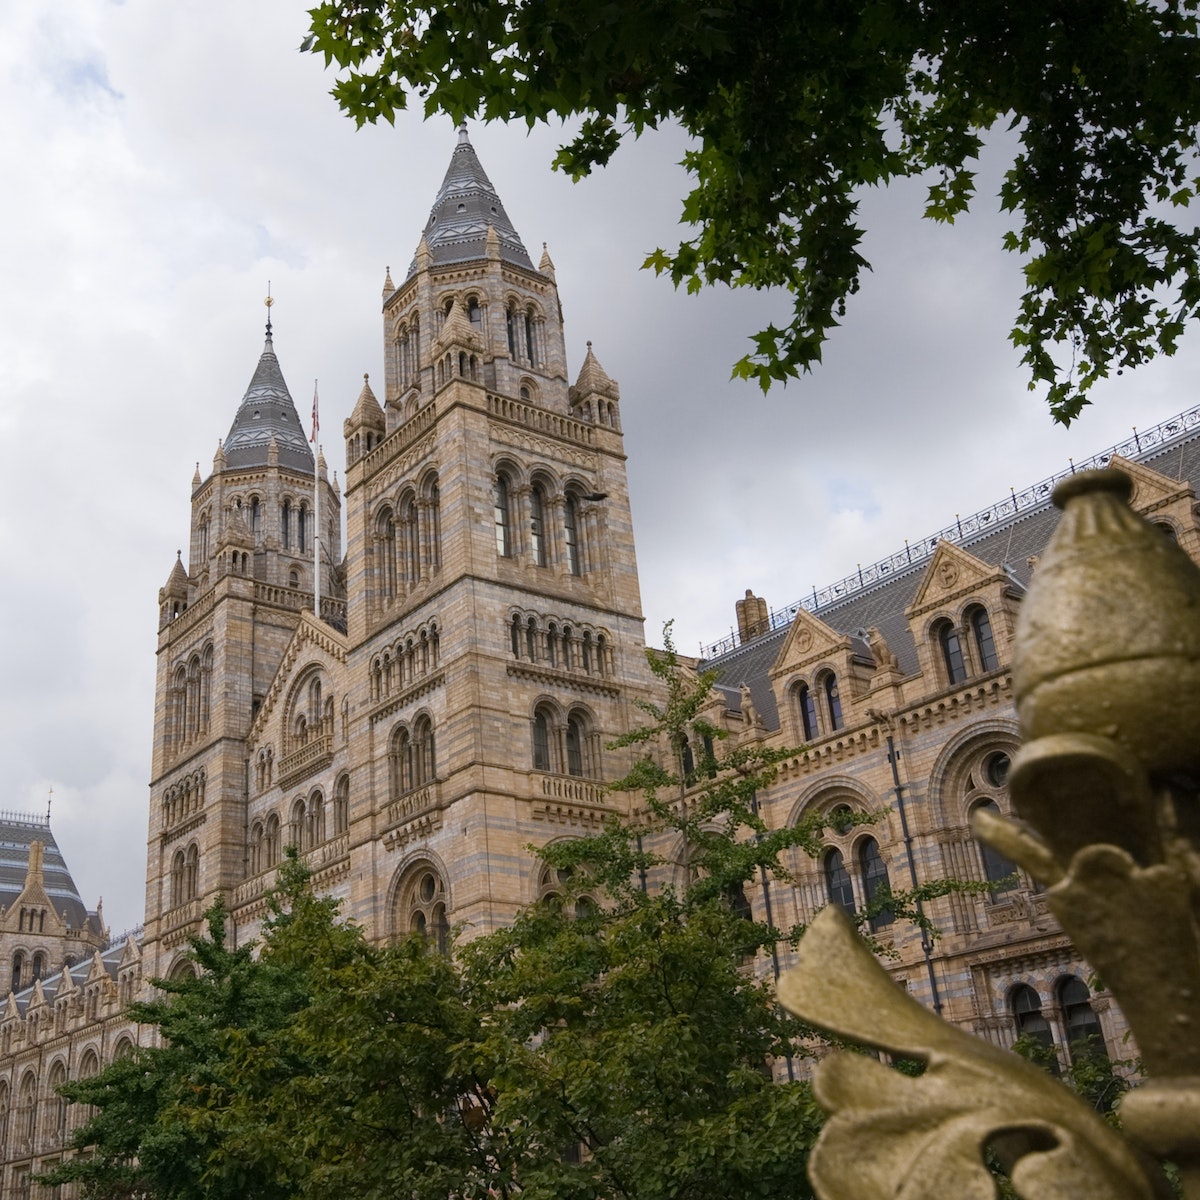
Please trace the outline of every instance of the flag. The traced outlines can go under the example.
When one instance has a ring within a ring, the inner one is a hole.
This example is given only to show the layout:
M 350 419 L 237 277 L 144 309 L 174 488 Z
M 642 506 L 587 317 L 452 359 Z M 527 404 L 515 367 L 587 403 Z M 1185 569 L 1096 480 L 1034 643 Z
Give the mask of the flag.
M 318 400 L 317 381 L 314 379 L 314 393 L 312 411 L 312 432 L 310 438 L 310 442 L 316 444 L 319 431 L 319 419 Z

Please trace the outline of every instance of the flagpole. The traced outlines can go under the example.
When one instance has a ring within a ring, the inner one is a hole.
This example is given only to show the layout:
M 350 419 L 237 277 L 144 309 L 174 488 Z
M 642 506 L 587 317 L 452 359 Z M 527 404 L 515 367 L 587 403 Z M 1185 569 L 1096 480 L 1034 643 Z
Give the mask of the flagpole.
M 317 440 L 319 427 L 317 380 L 314 380 L 314 392 L 312 418 L 312 432 L 310 440 L 314 445 L 314 524 L 313 539 L 314 561 L 314 615 L 320 621 L 321 578 L 320 573 L 320 483 L 319 470 L 320 446 Z

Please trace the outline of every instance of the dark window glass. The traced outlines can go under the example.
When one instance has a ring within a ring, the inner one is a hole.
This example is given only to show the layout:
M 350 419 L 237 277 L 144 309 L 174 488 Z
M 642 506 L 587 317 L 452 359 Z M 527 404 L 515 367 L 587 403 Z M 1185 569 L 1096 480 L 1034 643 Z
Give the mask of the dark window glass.
M 825 677 L 824 685 L 831 731 L 835 731 L 841 729 L 843 725 L 843 719 L 838 687 L 836 676 L 831 673 Z
M 1027 985 L 1020 985 L 1013 992 L 1011 1002 L 1016 1030 L 1018 1037 L 1029 1037 L 1048 1049 L 1054 1049 L 1054 1039 L 1048 1022 L 1041 1011 L 1041 1002 L 1037 993 Z
M 1063 981 L 1059 991 L 1059 998 L 1069 1047 L 1073 1056 L 1084 1046 L 1088 1052 L 1108 1058 L 1099 1020 L 1090 1003 L 1090 993 L 1086 985 L 1077 978 L 1071 977 Z
M 944 622 L 938 628 L 937 636 L 941 649 L 949 683 L 954 684 L 961 683 L 968 678 L 960 640 L 956 629 L 948 622 Z
M 533 730 L 533 765 L 536 770 L 550 771 L 550 747 L 549 724 L 545 711 L 539 711 L 535 714 Z
M 981 840 L 978 842 L 984 874 L 987 881 L 994 885 L 991 890 L 993 896 L 1009 891 L 1018 886 L 1015 877 L 1016 865 L 1005 856 Z M 976 811 L 985 810 L 999 815 L 999 808 L 993 801 L 986 801 L 977 806 Z
M 494 518 L 497 553 L 503 557 L 511 557 L 509 493 L 506 476 L 498 475 L 494 487 Z
M 817 735 L 817 715 L 815 701 L 811 691 L 806 683 L 797 689 L 797 699 L 804 737 L 808 740 L 814 740 Z
M 890 894 L 890 886 L 886 866 L 881 856 L 877 842 L 872 837 L 864 840 L 858 851 L 859 863 L 862 874 L 865 895 L 868 906 L 881 897 L 881 893 Z M 893 924 L 894 917 L 890 908 L 883 908 L 869 919 L 870 930 L 876 932 Z
M 848 914 L 853 915 L 855 911 L 855 905 L 852 885 L 849 873 L 845 865 L 842 853 L 836 849 L 831 849 L 827 854 L 824 861 L 824 867 L 827 893 L 830 903 L 841 906 Z
M 581 574 L 581 570 L 578 543 L 578 500 L 572 495 L 567 495 L 565 509 L 565 536 L 568 567 L 570 573 L 577 576 Z
M 534 563 L 539 566 L 545 566 L 547 561 L 546 548 L 544 533 L 544 515 L 545 503 L 544 492 L 540 485 L 534 485 L 531 491 L 530 499 L 531 509 L 530 531 L 531 539 L 531 551 Z
M 988 612 L 982 608 L 976 608 L 971 612 L 970 621 L 982 670 L 991 671 L 998 668 L 999 663 Z
M 573 776 L 580 776 L 584 775 L 583 764 L 582 743 L 583 739 L 581 723 L 578 717 L 573 716 L 568 719 L 566 734 L 566 745 L 568 773 Z

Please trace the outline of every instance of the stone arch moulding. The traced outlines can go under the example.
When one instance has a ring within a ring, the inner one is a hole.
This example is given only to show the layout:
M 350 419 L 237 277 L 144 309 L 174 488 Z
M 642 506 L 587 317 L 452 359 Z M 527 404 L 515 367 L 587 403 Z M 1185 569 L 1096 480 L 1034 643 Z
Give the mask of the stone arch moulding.
M 827 803 L 831 807 L 835 807 L 837 801 L 844 800 L 850 795 L 859 798 L 867 811 L 874 811 L 884 807 L 884 802 L 865 784 L 855 777 L 847 775 L 833 775 L 822 777 L 808 784 L 793 802 L 789 814 L 787 823 L 789 827 L 794 825 L 809 811 Z
M 948 740 L 941 750 L 928 778 L 928 797 L 931 803 L 934 820 L 944 827 L 958 825 L 960 821 L 950 819 L 947 800 L 953 798 L 955 777 L 974 753 L 988 745 L 1014 754 L 1019 744 L 1019 731 L 1015 719 L 993 718 L 975 722 Z

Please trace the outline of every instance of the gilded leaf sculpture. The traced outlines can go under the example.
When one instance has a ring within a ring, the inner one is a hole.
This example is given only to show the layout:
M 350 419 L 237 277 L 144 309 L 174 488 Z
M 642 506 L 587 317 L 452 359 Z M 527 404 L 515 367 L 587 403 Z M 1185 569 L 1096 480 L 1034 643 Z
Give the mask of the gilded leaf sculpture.
M 1200 1200 L 1200 669 L 1200 572 L 1182 550 L 1127 506 L 1132 482 L 1117 470 L 1079 473 L 1057 488 L 1053 499 L 1065 514 L 1039 565 L 1024 604 L 1017 636 L 1014 688 L 1025 744 L 1014 761 L 1009 788 L 1021 822 L 981 811 L 974 831 L 1046 886 L 1047 904 L 1120 1002 L 1139 1042 L 1149 1079 L 1122 1103 L 1123 1137 L 1055 1080 L 1009 1052 L 948 1026 L 898 990 L 840 914 L 826 910 L 802 941 L 798 965 L 779 984 L 783 1005 L 826 1031 L 926 1063 L 924 1075 L 912 1080 L 860 1056 L 840 1053 L 820 1063 L 815 1080 L 818 1099 L 833 1113 L 809 1165 L 813 1183 L 824 1200 L 869 1200 L 873 1197 L 989 1197 L 996 1193 L 983 1153 L 993 1151 L 1024 1199 L 1170 1196 L 1156 1158 L 1175 1163 L 1185 1197 Z

